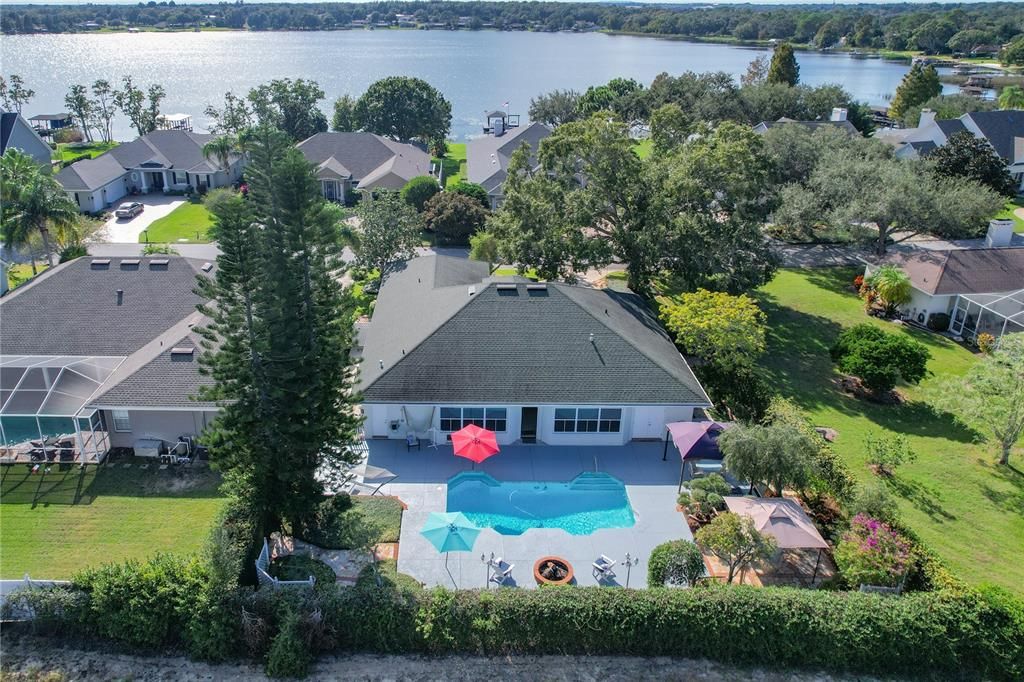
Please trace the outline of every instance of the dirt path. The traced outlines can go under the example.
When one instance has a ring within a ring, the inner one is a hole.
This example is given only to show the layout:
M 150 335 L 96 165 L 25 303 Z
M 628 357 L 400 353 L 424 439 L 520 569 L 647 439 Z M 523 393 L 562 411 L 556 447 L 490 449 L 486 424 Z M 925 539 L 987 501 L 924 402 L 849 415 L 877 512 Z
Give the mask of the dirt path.
M 704 682 L 751 680 L 757 682 L 826 682 L 857 679 L 863 682 L 871 678 L 737 668 L 709 662 L 663 657 L 656 658 L 614 657 L 514 657 L 510 658 L 393 656 L 358 655 L 345 657 L 325 657 L 319 660 L 311 671 L 309 679 L 430 681 L 437 680 L 518 680 L 628 682 L 639 680 L 698 680 Z M 56 682 L 123 680 L 138 682 L 175 681 L 196 682 L 200 681 L 237 682 L 266 679 L 261 668 L 247 663 L 213 665 L 191 661 L 183 657 L 141 657 L 105 651 L 55 647 L 51 641 L 25 637 L 5 638 L 0 666 L 5 682 L 45 680 Z

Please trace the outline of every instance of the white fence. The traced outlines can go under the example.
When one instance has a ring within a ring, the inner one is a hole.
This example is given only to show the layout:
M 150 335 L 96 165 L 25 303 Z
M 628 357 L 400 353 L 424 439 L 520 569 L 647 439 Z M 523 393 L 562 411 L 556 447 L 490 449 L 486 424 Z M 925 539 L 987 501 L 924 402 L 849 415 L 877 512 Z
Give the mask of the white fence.
M 315 584 L 315 577 L 311 575 L 307 580 L 289 581 L 280 580 L 270 575 L 268 572 L 270 564 L 270 556 L 268 544 L 266 539 L 264 539 L 263 547 L 255 563 L 256 572 L 258 581 L 260 587 L 271 586 L 276 589 L 283 587 L 307 587 L 312 588 Z

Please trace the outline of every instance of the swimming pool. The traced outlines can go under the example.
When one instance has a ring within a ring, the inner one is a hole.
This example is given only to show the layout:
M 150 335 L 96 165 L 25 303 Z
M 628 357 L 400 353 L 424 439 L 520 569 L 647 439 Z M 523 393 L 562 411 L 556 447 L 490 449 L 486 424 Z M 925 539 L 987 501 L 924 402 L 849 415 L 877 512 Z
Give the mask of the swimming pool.
M 585 472 L 569 482 L 516 481 L 500 482 L 485 473 L 470 471 L 456 475 L 448 481 L 447 512 L 461 511 L 478 527 L 489 527 L 504 535 L 518 535 L 531 528 L 560 528 L 574 535 L 587 535 L 598 529 L 632 527 L 635 521 L 624 484 L 614 477 L 604 473 Z

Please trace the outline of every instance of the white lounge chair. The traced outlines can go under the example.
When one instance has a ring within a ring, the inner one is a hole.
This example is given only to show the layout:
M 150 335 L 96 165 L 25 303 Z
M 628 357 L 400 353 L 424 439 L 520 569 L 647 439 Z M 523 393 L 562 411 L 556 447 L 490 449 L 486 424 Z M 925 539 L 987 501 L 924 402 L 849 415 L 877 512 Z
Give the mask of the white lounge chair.
M 612 568 L 617 564 L 617 561 L 602 554 L 592 565 L 594 578 L 600 582 L 606 580 L 614 579 L 616 575 Z
M 504 567 L 503 568 L 500 562 L 495 567 L 494 571 L 489 580 L 501 586 L 511 579 L 511 574 L 515 564 L 509 564 Z

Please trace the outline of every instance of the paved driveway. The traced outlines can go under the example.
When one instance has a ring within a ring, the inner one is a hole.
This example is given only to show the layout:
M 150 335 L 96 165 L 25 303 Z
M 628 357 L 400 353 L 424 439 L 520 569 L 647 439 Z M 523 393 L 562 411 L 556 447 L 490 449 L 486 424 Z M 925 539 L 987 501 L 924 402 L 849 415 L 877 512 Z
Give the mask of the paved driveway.
M 407 451 L 404 441 L 370 440 L 370 464 L 387 468 L 400 477 L 383 488 L 382 493 L 396 495 L 409 506 L 403 516 L 400 536 L 398 569 L 429 586 L 441 585 L 464 588 L 486 588 L 486 569 L 479 556 L 493 554 L 516 566 L 511 574 L 517 587 L 534 588 L 533 563 L 542 556 L 555 555 L 568 559 L 574 568 L 578 585 L 596 585 L 591 565 L 602 553 L 619 561 L 616 580 L 609 584 L 625 585 L 627 572 L 621 564 L 627 552 L 641 561 L 631 569 L 630 587 L 646 587 L 647 560 L 653 547 L 668 540 L 693 538 L 682 514 L 675 510 L 680 465 L 677 454 L 662 461 L 663 443 L 632 443 L 623 447 L 502 446 L 502 452 L 475 467 L 501 481 L 569 481 L 581 472 L 599 470 L 623 480 L 636 521 L 632 527 L 599 529 L 588 535 L 573 535 L 561 529 L 535 528 L 518 535 L 502 535 L 489 528 L 481 532 L 471 552 L 451 553 L 447 560 L 419 533 L 431 511 L 446 511 L 448 478 L 472 467 L 467 460 L 453 456 L 450 445 Z
M 171 196 L 160 194 L 153 194 L 136 197 L 125 197 L 114 208 L 123 203 L 138 201 L 146 207 L 141 214 L 129 220 L 119 219 L 112 215 L 103 228 L 97 235 L 97 239 L 104 242 L 125 243 L 138 243 L 139 235 L 155 221 L 167 215 L 187 200 L 181 196 Z

